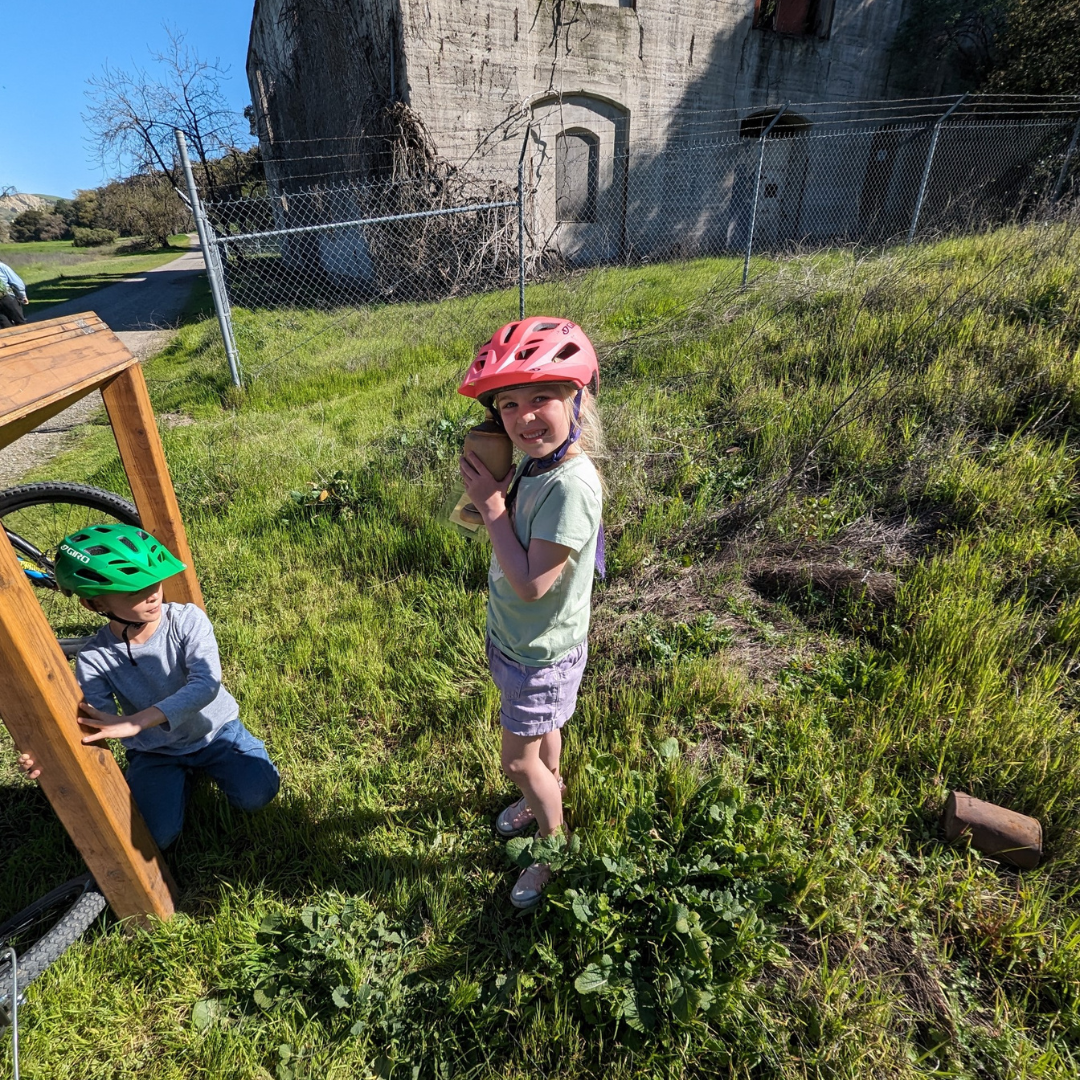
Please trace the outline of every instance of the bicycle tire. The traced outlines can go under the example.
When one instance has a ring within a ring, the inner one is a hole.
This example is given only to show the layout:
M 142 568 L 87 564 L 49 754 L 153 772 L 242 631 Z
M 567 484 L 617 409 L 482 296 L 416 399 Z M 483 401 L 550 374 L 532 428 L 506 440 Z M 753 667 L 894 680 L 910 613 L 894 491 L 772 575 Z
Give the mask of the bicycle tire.
M 0 491 L 0 524 L 23 511 L 31 511 L 35 508 L 56 507 L 81 508 L 126 524 L 137 526 L 141 524 L 137 508 L 121 496 L 88 485 L 63 482 L 40 482 L 21 485 Z M 51 558 L 64 535 L 92 523 L 88 514 L 79 522 L 68 514 L 64 525 L 56 524 L 53 531 L 63 529 L 60 535 L 49 535 L 43 547 L 41 537 L 23 538 L 15 527 L 7 526 L 13 536 L 13 543 L 26 560 L 36 565 L 46 577 L 35 591 L 51 623 L 61 621 L 51 612 L 52 604 L 46 604 L 46 593 L 56 593 L 56 586 L 51 574 Z M 68 635 L 53 627 L 65 656 L 75 657 L 93 634 Z M 23 547 L 16 543 L 15 539 L 24 539 Z
M 98 890 L 91 874 L 87 873 L 71 880 L 48 893 L 0 926 L 0 951 L 13 947 L 16 953 L 18 986 L 20 994 L 69 948 L 90 927 L 106 906 L 106 899 Z M 11 973 L 9 961 L 0 959 L 0 1025 L 10 1022 Z

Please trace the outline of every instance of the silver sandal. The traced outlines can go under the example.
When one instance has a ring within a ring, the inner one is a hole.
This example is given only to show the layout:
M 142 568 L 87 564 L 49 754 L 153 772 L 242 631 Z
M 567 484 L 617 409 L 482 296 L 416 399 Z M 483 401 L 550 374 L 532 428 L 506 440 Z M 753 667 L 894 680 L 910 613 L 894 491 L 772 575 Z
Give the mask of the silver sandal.
M 526 797 L 522 797 L 502 810 L 495 820 L 495 829 L 500 836 L 506 839 L 513 838 L 522 834 L 535 822 L 535 814 L 526 802 Z M 565 792 L 566 784 L 562 777 L 557 776 L 560 792 Z

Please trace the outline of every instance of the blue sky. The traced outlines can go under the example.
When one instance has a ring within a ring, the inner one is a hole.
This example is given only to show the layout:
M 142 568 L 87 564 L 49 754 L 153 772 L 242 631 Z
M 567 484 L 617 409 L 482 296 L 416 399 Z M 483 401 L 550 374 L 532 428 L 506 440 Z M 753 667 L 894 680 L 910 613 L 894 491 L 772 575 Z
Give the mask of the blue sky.
M 0 189 L 10 184 L 20 191 L 69 197 L 74 189 L 97 186 L 108 178 L 93 160 L 86 143 L 87 132 L 80 115 L 86 107 L 87 78 L 100 73 L 105 61 L 118 68 L 151 67 L 149 47 L 162 52 L 167 42 L 163 22 L 180 30 L 203 59 L 218 59 L 231 69 L 224 90 L 231 106 L 240 111 L 250 100 L 243 68 L 254 0 L 186 0 L 181 4 L 149 0 L 57 0 L 40 6 L 20 0 L 3 6 L 2 50 L 0 54 Z

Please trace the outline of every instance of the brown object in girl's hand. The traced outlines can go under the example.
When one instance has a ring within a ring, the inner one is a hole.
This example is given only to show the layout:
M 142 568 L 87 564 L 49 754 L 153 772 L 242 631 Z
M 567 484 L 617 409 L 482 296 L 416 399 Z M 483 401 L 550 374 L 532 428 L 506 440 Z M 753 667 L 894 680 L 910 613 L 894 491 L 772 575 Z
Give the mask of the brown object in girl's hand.
M 501 481 L 506 477 L 512 467 L 513 445 L 501 425 L 497 423 L 489 411 L 486 421 L 473 427 L 466 435 L 463 448 L 463 456 L 472 452 L 481 460 L 492 476 Z M 470 503 L 461 508 L 460 513 L 463 519 L 479 524 L 482 519 L 475 507 Z

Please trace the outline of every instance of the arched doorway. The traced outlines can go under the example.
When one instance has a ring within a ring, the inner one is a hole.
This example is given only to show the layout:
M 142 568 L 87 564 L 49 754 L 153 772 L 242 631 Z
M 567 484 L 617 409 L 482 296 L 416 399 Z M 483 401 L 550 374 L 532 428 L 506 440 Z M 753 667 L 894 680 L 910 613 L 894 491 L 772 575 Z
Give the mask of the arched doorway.
M 592 264 L 620 259 L 626 249 L 626 207 L 629 112 L 619 103 L 583 92 L 547 95 L 532 104 L 530 151 L 527 158 L 527 186 L 531 192 L 529 222 L 533 250 L 539 252 L 553 252 L 570 264 Z

